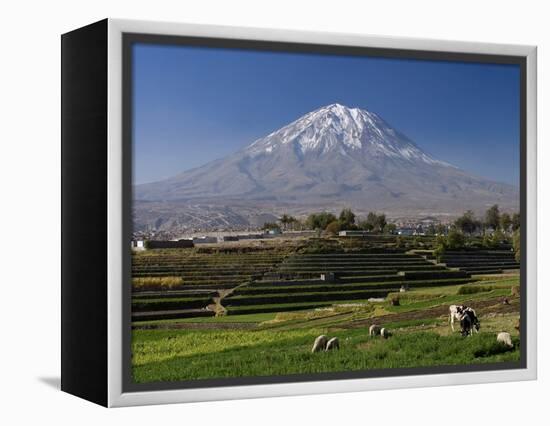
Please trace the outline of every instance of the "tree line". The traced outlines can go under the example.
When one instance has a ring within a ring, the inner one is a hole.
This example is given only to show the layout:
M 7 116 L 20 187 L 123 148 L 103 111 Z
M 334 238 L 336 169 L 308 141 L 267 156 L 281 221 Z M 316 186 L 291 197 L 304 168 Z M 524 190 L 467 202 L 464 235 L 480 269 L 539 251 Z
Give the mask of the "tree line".
M 436 241 L 436 248 L 435 253 L 440 254 L 448 250 L 454 250 L 461 249 L 473 243 L 465 237 L 470 237 L 475 234 L 482 236 L 481 246 L 485 248 L 497 248 L 503 244 L 511 242 L 515 252 L 516 259 L 519 261 L 520 255 L 520 236 L 521 218 L 519 213 L 510 214 L 505 212 L 501 213 L 498 205 L 496 204 L 486 210 L 485 215 L 481 218 L 477 218 L 471 209 L 467 211 L 461 216 L 454 221 L 447 235 L 440 235 Z
M 396 228 L 395 224 L 388 223 L 385 214 L 378 214 L 370 211 L 364 220 L 358 221 L 354 212 L 348 208 L 344 208 L 338 216 L 329 212 L 325 212 L 311 213 L 303 222 L 290 215 L 284 214 L 275 222 L 265 223 L 262 229 L 267 230 L 271 230 L 275 229 L 280 230 L 313 230 L 324 231 L 331 234 L 336 234 L 341 230 L 362 230 L 377 233 L 391 233 L 395 232 Z
M 457 229 L 467 235 L 471 235 L 478 232 L 484 234 L 488 232 L 502 232 L 507 235 L 514 232 L 520 228 L 521 221 L 519 213 L 514 213 L 511 215 L 505 212 L 501 213 L 498 205 L 496 204 L 486 210 L 484 217 L 480 219 L 476 218 L 473 211 L 469 210 L 455 220 L 454 225 Z

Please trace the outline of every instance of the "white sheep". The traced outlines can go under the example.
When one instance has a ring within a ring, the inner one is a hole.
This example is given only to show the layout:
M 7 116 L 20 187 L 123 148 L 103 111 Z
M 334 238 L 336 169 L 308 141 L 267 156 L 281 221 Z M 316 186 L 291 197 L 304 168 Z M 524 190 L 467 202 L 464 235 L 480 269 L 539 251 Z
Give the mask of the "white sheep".
M 339 341 L 337 337 L 332 337 L 326 344 L 325 352 L 326 351 L 333 350 L 339 350 Z
M 325 349 L 328 340 L 326 335 L 319 335 L 315 340 L 312 349 L 312 353 L 318 352 L 324 349 Z
M 505 345 L 510 348 L 514 347 L 511 339 L 511 335 L 507 332 L 499 332 L 497 336 L 497 342 L 498 342 Z
M 385 328 L 381 328 L 380 333 L 381 336 L 385 339 L 386 339 L 392 336 L 392 334 L 389 330 Z
M 370 326 L 369 331 L 369 336 L 373 337 L 380 334 L 381 329 L 379 325 L 374 324 Z

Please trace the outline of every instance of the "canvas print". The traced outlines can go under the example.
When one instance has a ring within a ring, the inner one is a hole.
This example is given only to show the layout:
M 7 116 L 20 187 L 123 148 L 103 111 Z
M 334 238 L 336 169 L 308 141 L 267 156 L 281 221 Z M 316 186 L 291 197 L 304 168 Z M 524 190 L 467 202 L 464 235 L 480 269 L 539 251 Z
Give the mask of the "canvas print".
M 520 217 L 520 65 L 283 51 L 137 42 L 131 48 L 132 239 L 131 244 L 131 373 L 133 383 L 161 383 L 224 379 L 275 377 L 349 372 L 392 371 L 460 366 L 471 368 L 520 361 Z

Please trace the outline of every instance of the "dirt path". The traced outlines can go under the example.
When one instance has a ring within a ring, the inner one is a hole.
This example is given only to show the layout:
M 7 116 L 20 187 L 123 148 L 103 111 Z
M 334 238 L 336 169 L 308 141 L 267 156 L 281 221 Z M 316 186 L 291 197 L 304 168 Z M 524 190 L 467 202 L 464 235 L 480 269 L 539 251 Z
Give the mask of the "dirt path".
M 380 324 L 387 322 L 407 321 L 411 320 L 422 319 L 436 318 L 448 315 L 449 311 L 448 304 L 431 308 L 407 312 L 383 315 L 372 318 L 353 321 L 346 324 L 338 325 L 337 328 L 349 329 L 354 328 L 365 328 L 375 323 Z M 473 308 L 481 319 L 487 314 L 500 313 L 508 313 L 519 312 L 519 298 L 509 298 L 510 305 L 506 305 L 502 304 L 502 297 L 480 301 L 472 300 L 465 300 L 464 304 Z

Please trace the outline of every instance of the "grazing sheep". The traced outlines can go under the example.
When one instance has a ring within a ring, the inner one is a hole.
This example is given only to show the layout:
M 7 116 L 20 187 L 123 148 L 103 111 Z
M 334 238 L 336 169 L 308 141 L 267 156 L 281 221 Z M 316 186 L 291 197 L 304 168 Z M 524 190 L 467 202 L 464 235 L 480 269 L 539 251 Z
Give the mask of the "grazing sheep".
M 327 336 L 323 335 L 319 335 L 315 340 L 312 349 L 312 353 L 318 352 L 322 350 L 326 347 L 328 341 Z
M 404 285 L 403 284 L 400 288 L 400 292 L 406 292 L 408 291 L 408 287 Z
M 386 339 L 392 336 L 392 334 L 389 330 L 385 328 L 381 328 L 380 333 L 381 336 L 385 339 Z
M 375 324 L 374 324 L 370 326 L 369 331 L 369 336 L 373 337 L 380 334 L 381 328 L 381 327 Z
M 332 337 L 326 344 L 326 346 L 325 351 L 334 350 L 339 350 L 339 341 L 337 337 Z
M 497 342 L 498 342 L 505 345 L 510 348 L 513 348 L 513 343 L 512 343 L 510 334 L 507 332 L 499 332 L 497 336 Z

